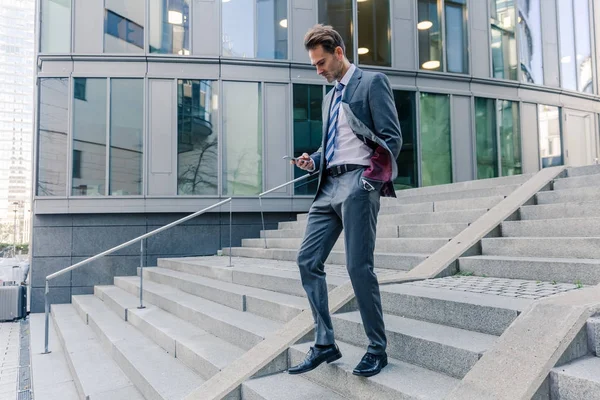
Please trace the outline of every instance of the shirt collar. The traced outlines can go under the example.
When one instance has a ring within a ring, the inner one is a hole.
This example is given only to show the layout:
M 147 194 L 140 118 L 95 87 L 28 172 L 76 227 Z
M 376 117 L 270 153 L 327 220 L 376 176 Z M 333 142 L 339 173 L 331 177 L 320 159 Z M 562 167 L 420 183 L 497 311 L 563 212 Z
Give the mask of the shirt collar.
M 339 83 L 343 84 L 345 88 L 347 86 L 356 69 L 356 66 L 353 64 L 351 64 L 348 70 Z

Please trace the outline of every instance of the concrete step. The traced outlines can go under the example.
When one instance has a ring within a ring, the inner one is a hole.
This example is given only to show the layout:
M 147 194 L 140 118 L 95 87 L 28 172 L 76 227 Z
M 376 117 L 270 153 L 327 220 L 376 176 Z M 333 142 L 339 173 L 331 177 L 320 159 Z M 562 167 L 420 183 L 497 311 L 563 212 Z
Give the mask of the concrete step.
M 267 237 L 268 238 L 303 238 L 305 233 L 305 229 L 306 225 L 302 225 L 301 227 L 297 227 L 292 229 L 285 229 L 271 230 L 261 231 L 261 238 Z M 377 231 L 376 238 L 398 238 L 398 227 L 390 225 L 388 226 L 378 226 Z M 343 231 L 342 233 L 340 237 L 343 237 Z
M 279 400 L 283 399 L 290 400 L 303 400 L 307 399 L 316 400 L 342 400 L 346 398 L 331 390 L 312 382 L 299 376 L 293 376 L 285 372 L 256 379 L 247 380 L 243 383 L 241 389 L 243 400 Z
M 171 286 L 183 291 L 241 311 L 245 311 L 279 321 L 286 322 L 298 315 L 304 309 L 308 308 L 308 304 L 305 298 L 290 295 L 232 283 L 220 281 L 182 272 L 157 267 L 155 268 L 144 268 L 144 277 L 155 282 Z M 131 279 L 136 277 L 126 277 L 114 279 Z
M 524 183 L 535 174 L 526 174 L 524 175 L 516 175 L 504 177 L 467 181 L 441 185 L 430 186 L 404 190 L 396 191 L 396 195 L 398 199 L 405 197 L 413 197 L 417 195 L 426 195 L 478 189 L 494 188 L 499 186 L 514 185 L 518 185 Z M 393 201 L 393 198 L 388 199 Z
M 600 196 L 600 187 L 582 187 L 578 188 L 540 192 L 535 195 L 538 205 L 561 203 L 583 202 L 596 201 Z
M 497 337 L 495 336 L 403 317 L 388 314 L 384 314 L 388 345 L 387 352 L 391 357 L 436 371 L 444 373 L 455 378 L 462 379 L 488 348 L 492 346 Z M 366 349 L 368 342 L 365 335 L 360 315 L 358 311 L 333 315 L 332 319 L 336 336 L 340 340 Z
M 537 220 L 515 221 L 506 221 L 502 223 L 502 236 L 505 237 L 600 237 L 600 217 L 594 218 L 568 218 Z
M 600 173 L 596 174 L 588 175 L 558 179 L 554 181 L 553 186 L 553 190 L 560 190 L 578 188 L 587 187 L 600 186 Z
M 167 259 L 159 259 L 157 264 L 164 268 L 211 278 L 246 286 L 258 288 L 301 297 L 306 297 L 300 281 L 300 276 L 297 264 L 292 261 L 287 261 L 267 259 L 260 259 L 232 257 L 233 267 L 228 266 L 230 257 L 199 257 L 197 258 Z M 349 280 L 345 266 L 326 264 L 327 279 L 329 290 Z M 377 274 L 395 272 L 393 271 L 377 270 Z
M 104 304 L 99 298 L 92 295 L 72 296 L 73 305 L 101 339 L 105 350 L 109 353 L 146 399 L 182 399 L 204 382 L 202 378 L 182 363 L 171 356 L 135 328 L 121 319 Z
M 550 390 L 552 399 L 561 400 L 600 400 L 600 358 L 591 356 L 586 356 L 551 370 L 550 375 Z
M 459 270 L 467 272 L 472 272 L 478 276 L 483 276 L 512 279 L 520 279 L 536 281 L 556 282 L 576 284 L 578 282 L 584 285 L 595 285 L 600 283 L 600 260 L 596 259 L 555 258 L 531 257 L 495 256 L 488 255 L 482 256 L 460 257 L 459 262 Z
M 384 312 L 390 314 L 473 331 L 500 336 L 509 325 L 516 319 L 520 312 L 529 306 L 533 300 L 503 297 L 496 295 L 481 293 L 473 293 L 451 290 L 435 286 L 436 279 L 430 279 L 431 287 L 427 287 L 410 283 L 406 284 L 386 285 L 381 287 L 381 298 Z
M 175 357 L 191 368 L 203 378 L 208 379 L 239 357 L 244 354 L 244 350 L 210 334 L 194 325 L 165 311 L 145 300 L 144 309 L 138 309 L 139 299 L 135 296 L 117 287 L 104 287 L 96 293 L 106 303 L 109 298 L 126 310 L 127 321 L 134 326 L 147 337 L 151 339 L 173 357 Z
M 521 220 L 548 219 L 581 218 L 596 218 L 600 217 L 600 201 L 592 201 L 590 202 L 583 202 L 561 203 L 544 205 L 524 206 L 520 207 L 520 216 Z
M 470 223 L 443 223 L 437 224 L 409 224 L 396 226 L 388 225 L 379 225 L 377 228 L 377 238 L 395 238 L 399 237 L 416 238 L 449 238 L 455 236 L 467 227 Z M 274 238 L 303 238 L 305 233 L 305 226 L 301 227 L 302 228 L 261 231 L 261 237 Z M 340 237 L 343 238 L 343 231 Z
M 243 349 L 248 350 L 263 340 L 268 335 L 281 327 L 281 323 L 253 314 L 232 309 L 222 305 L 184 292 L 169 286 L 150 281 L 144 283 L 144 298 L 158 307 L 176 316 L 194 324 L 202 329 Z M 137 294 L 139 290 L 139 280 L 117 279 L 114 284 L 132 294 Z
M 446 223 L 471 223 L 486 213 L 488 209 L 472 209 L 468 210 L 448 211 L 406 214 L 399 215 L 395 214 L 383 215 L 379 215 L 378 220 L 378 227 L 393 225 L 435 224 Z M 279 223 L 279 229 L 305 229 L 306 225 L 306 221 L 288 221 Z
M 416 253 L 391 253 L 375 252 L 375 267 L 380 268 L 400 270 L 410 270 L 427 258 L 430 254 Z M 297 260 L 297 249 L 268 248 L 270 249 L 244 247 L 234 248 L 231 249 L 232 255 L 236 257 L 244 257 L 293 261 Z M 339 251 L 332 251 L 326 262 L 331 264 L 344 265 L 346 264 L 345 252 Z M 223 254 L 228 255 L 230 250 L 229 248 L 223 248 Z
M 138 391 L 118 365 L 105 351 L 92 329 L 83 322 L 72 304 L 54 304 L 52 308 L 52 319 L 56 328 L 57 335 L 63 349 L 66 360 L 80 398 L 93 400 L 100 399 L 143 400 L 144 398 Z M 44 373 L 43 370 L 35 373 Z
M 375 247 L 375 252 L 392 253 L 390 252 L 407 253 L 433 253 L 450 241 L 450 238 L 376 238 Z M 302 243 L 303 239 L 297 238 L 283 238 L 279 239 L 267 239 L 267 248 L 295 249 L 299 249 Z M 264 239 L 242 239 L 242 247 L 263 248 L 264 244 Z M 338 239 L 333 248 L 334 251 L 345 251 L 345 246 L 344 239 Z
M 369 378 L 363 378 L 352 375 L 353 370 L 363 356 L 366 350 L 341 341 L 337 342 L 343 357 L 339 360 L 330 364 L 323 364 L 315 370 L 300 376 L 291 377 L 295 381 L 305 378 L 339 392 L 344 398 L 359 400 L 386 400 L 399 399 L 406 400 L 410 399 L 437 400 L 444 398 L 459 382 L 458 380 L 440 373 L 395 359 L 388 355 L 388 366 L 383 369 L 380 374 Z M 291 365 L 295 365 L 303 360 L 311 344 L 307 343 L 293 346 L 288 351 Z M 303 397 L 307 399 L 311 397 Z
M 592 317 L 588 319 L 586 324 L 588 340 L 589 349 L 591 352 L 593 354 L 600 357 L 600 316 L 595 316 L 597 317 Z
M 393 198 L 385 198 L 381 203 L 383 207 L 392 206 L 398 204 L 410 204 L 428 202 L 434 202 L 450 200 L 458 200 L 489 197 L 500 196 L 507 196 L 522 185 L 520 184 L 512 184 L 508 185 L 500 185 L 492 187 L 472 189 L 458 190 L 449 191 L 449 192 L 425 194 L 411 195 L 406 194 L 395 199 L 396 203 L 395 203 Z
M 600 174 L 600 165 L 594 164 L 596 165 L 591 165 L 579 167 L 575 167 L 567 168 L 566 173 L 567 177 L 573 177 L 589 175 Z
M 541 238 L 531 237 L 507 238 L 503 237 L 501 238 L 484 238 L 481 242 L 483 255 L 490 255 L 520 257 L 568 258 L 587 259 L 600 259 L 600 237 L 572 238 L 574 237 L 545 237 Z

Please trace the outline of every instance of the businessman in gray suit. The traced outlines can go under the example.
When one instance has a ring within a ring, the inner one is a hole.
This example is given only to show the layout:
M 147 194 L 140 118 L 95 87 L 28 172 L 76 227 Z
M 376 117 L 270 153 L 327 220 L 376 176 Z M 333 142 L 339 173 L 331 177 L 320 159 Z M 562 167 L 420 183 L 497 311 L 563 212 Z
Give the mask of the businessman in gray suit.
M 368 377 L 378 374 L 387 364 L 386 339 L 378 281 L 374 269 L 374 254 L 377 218 L 380 206 L 380 196 L 396 197 L 392 182 L 397 175 L 396 159 L 400 151 L 402 141 L 399 122 L 389 81 L 384 74 L 364 71 L 351 64 L 345 56 L 345 47 L 341 36 L 330 26 L 316 25 L 306 34 L 304 45 L 318 74 L 336 85 L 323 100 L 323 136 L 321 149 L 311 155 L 303 154 L 294 164 L 307 171 L 318 171 L 319 179 L 317 193 L 309 211 L 306 231 L 297 259 L 303 285 L 315 319 L 315 346 L 310 349 L 304 361 L 288 370 L 292 375 L 307 372 L 326 362 L 331 363 L 343 356 L 335 342 L 329 307 L 324 263 L 343 229 L 347 268 L 353 287 L 369 344 L 367 352 L 354 370 L 355 375 Z

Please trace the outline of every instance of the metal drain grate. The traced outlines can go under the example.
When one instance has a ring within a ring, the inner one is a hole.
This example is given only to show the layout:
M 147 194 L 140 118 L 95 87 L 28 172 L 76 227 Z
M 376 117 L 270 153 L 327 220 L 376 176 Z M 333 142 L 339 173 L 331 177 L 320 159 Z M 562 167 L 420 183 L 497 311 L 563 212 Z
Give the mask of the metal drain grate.
M 18 397 L 17 395 L 18 400 L 29 400 L 33 399 L 33 394 L 31 390 L 31 380 L 30 357 L 30 341 L 29 318 L 27 317 L 22 319 L 20 325 L 20 343 L 19 364 Z

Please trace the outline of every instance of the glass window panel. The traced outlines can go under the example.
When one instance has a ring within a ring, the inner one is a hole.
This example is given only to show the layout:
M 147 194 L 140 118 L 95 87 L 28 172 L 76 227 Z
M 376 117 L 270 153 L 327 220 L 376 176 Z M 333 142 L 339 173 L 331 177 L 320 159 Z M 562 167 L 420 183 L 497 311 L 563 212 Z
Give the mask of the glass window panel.
M 560 124 L 560 112 L 558 107 L 543 105 L 538 105 L 539 136 L 539 140 L 540 156 L 542 168 L 563 165 L 562 148 L 562 138 Z
M 106 53 L 144 53 L 144 34 L 145 6 L 141 0 L 123 2 L 122 0 L 106 0 L 104 47 Z
M 39 116 L 37 177 L 36 194 L 40 196 L 65 196 L 67 187 L 67 165 L 68 133 L 69 120 L 68 116 L 69 90 L 68 78 L 49 78 L 40 80 L 39 105 Z
M 358 49 L 359 63 L 368 65 L 391 66 L 391 48 L 389 32 L 390 30 L 390 2 L 387 0 L 370 0 L 357 3 L 358 7 Z
M 260 83 L 251 82 L 223 82 L 223 194 L 228 196 L 239 195 L 258 195 L 262 190 L 262 104 Z
M 323 24 L 330 25 L 340 34 L 344 42 L 346 50 L 346 56 L 350 62 L 353 62 L 353 51 L 354 47 L 353 36 L 354 29 L 353 20 L 353 15 L 352 0 L 318 0 L 318 22 Z
M 452 183 L 452 164 L 450 118 L 450 101 L 448 95 L 441 95 L 425 93 L 421 93 L 420 100 L 420 123 L 421 157 L 422 186 L 427 186 Z
M 254 23 L 255 5 L 254 0 L 236 0 L 222 3 L 223 56 L 244 57 L 253 58 L 255 53 L 255 42 Z
M 107 86 L 106 79 L 93 78 L 74 78 L 75 85 L 85 85 L 85 101 L 74 97 L 73 106 L 73 153 L 79 150 L 80 170 L 73 174 L 71 194 L 77 196 L 92 196 L 105 195 L 106 181 L 106 154 Z
M 323 85 L 318 85 L 293 84 L 293 110 L 294 132 L 294 157 L 300 156 L 304 153 L 311 154 L 315 152 L 321 146 L 322 134 L 322 111 L 321 107 L 323 99 Z M 310 178 L 295 184 L 294 193 L 297 195 L 312 195 L 316 194 L 318 179 Z M 306 172 L 294 166 L 294 179 L 306 174 Z
M 418 5 L 418 22 L 417 27 L 418 31 L 419 51 L 419 64 L 421 69 L 432 70 L 441 70 L 443 61 L 442 46 L 442 35 L 439 11 L 438 6 L 438 0 L 419 0 Z
M 189 15 L 190 7 L 190 0 L 150 0 L 150 8 L 149 12 L 150 24 L 149 42 L 150 53 L 190 55 L 190 40 L 189 29 L 190 19 Z
M 574 45 L 575 41 L 573 21 L 573 5 L 571 0 L 558 1 L 559 34 L 560 34 L 559 40 L 560 50 L 561 75 L 562 87 L 568 89 L 577 90 L 577 78 L 575 56 L 575 50 Z
M 447 68 L 448 72 L 461 73 L 468 73 L 468 52 L 467 35 L 466 14 L 467 16 L 466 0 L 457 0 L 451 1 L 447 0 L 445 3 L 446 33 L 446 42 Z
M 522 173 L 521 150 L 521 142 L 519 120 L 519 107 L 517 102 L 500 100 L 497 102 L 499 110 L 499 129 L 500 143 L 501 165 L 501 176 L 517 175 Z
M 574 0 L 575 33 L 576 43 L 576 67 L 578 83 L 577 87 L 579 91 L 591 93 L 594 92 L 592 88 L 593 84 L 592 67 L 590 32 L 591 33 L 589 18 L 590 17 L 588 0 Z
M 515 15 L 514 0 L 490 0 L 491 20 L 491 31 L 492 37 L 491 42 L 493 73 L 493 78 L 517 80 L 517 52 L 515 36 Z
M 541 19 L 540 0 L 518 0 L 520 48 L 520 58 L 521 66 L 520 70 L 521 76 L 521 81 L 530 83 L 543 84 L 543 69 L 542 50 L 541 27 Z
M 178 80 L 178 195 L 218 195 L 218 83 L 213 81 L 197 80 Z
M 498 152 L 496 122 L 496 112 L 495 99 L 475 98 L 476 146 L 477 168 L 477 178 L 482 179 L 498 177 Z
M 71 45 L 71 0 L 41 0 L 41 52 L 46 53 L 70 53 Z
M 111 79 L 110 134 L 110 164 L 109 195 L 142 195 L 143 143 L 144 90 L 143 79 Z
M 257 0 L 257 39 L 258 43 L 257 54 L 257 58 L 270 59 L 287 59 L 288 20 L 287 15 L 287 0 Z
M 395 104 L 398 114 L 401 130 L 403 142 L 401 150 L 397 159 L 398 175 L 394 182 L 394 186 L 396 190 L 418 187 L 417 170 L 416 126 L 416 115 L 415 100 L 416 96 L 414 92 L 395 90 L 393 91 Z

